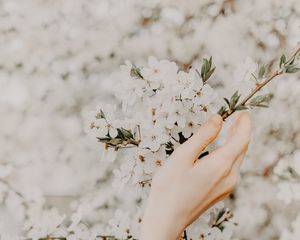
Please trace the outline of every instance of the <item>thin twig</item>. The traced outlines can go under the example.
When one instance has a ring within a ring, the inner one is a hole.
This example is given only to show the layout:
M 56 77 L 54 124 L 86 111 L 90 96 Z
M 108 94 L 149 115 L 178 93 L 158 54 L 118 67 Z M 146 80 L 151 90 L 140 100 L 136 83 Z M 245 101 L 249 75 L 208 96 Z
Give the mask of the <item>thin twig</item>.
M 281 69 L 279 69 L 269 75 L 265 80 L 258 84 L 257 85 L 255 89 L 251 92 L 239 103 L 237 107 L 241 107 L 245 106 L 248 101 L 260 90 L 271 81 L 276 77 L 283 74 L 285 72 Z M 224 120 L 234 113 L 237 110 L 230 110 L 230 109 L 228 110 L 222 114 L 222 116 L 223 120 Z M 288 62 L 290 61 L 297 56 L 300 52 L 300 48 L 298 48 L 291 56 L 287 61 Z

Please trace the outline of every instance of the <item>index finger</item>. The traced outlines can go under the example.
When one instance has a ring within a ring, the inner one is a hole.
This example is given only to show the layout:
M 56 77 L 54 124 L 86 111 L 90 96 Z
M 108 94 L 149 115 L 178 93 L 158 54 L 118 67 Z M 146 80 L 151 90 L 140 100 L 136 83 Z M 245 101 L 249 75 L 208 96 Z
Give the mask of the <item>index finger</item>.
M 216 155 L 220 157 L 234 161 L 247 147 L 250 141 L 251 135 L 251 125 L 250 114 L 247 112 L 242 112 L 237 118 L 235 122 L 233 124 L 235 125 L 227 141 L 224 146 L 221 147 L 212 153 L 211 155 Z

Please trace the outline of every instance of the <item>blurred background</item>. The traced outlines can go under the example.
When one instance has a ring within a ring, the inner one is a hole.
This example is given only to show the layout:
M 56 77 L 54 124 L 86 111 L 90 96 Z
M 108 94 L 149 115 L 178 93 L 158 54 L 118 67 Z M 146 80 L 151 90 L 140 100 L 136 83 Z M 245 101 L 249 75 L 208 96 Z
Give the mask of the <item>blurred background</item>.
M 223 97 L 228 86 L 243 79 L 247 69 L 252 68 L 254 63 L 267 64 L 271 70 L 283 53 L 291 53 L 300 42 L 300 2 L 296 0 L 211 0 L 162 1 L 114 0 L 23 0 L 0 0 L 0 235 L 4 237 L 26 235 L 33 218 L 49 207 L 55 207 L 59 213 L 69 215 L 80 202 L 89 225 L 103 229 L 121 200 L 111 188 L 112 169 L 117 162 L 112 163 L 108 159 L 115 157 L 103 152 L 98 142 L 86 133 L 89 122 L 88 112 L 96 108 L 99 103 L 116 101 L 110 90 L 119 82 L 114 75 L 127 58 L 139 65 L 145 63 L 149 55 L 174 61 L 182 68 L 200 65 L 203 57 L 212 55 L 217 69 L 212 83 Z M 300 167 L 296 152 L 300 144 L 300 103 L 299 74 L 279 79 L 269 87 L 275 96 L 269 109 L 262 111 L 255 111 L 253 115 L 255 128 L 254 139 L 242 175 L 243 180 L 230 202 L 239 223 L 236 233 L 236 239 L 250 240 L 255 239 L 298 239 L 300 226 L 299 209 L 300 190 L 299 175 Z M 281 160 L 288 162 L 295 171 L 283 180 L 282 175 L 287 165 L 278 165 Z

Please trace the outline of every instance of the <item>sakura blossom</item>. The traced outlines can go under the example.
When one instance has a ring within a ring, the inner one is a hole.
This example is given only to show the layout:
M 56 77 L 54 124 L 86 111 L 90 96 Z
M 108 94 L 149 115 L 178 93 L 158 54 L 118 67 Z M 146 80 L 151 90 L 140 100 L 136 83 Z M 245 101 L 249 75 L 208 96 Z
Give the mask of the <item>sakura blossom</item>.
M 1 0 L 0 5 L 0 56 L 0 123 L 0 239 L 45 239 L 53 237 L 71 240 L 85 240 L 102 239 L 106 236 L 118 239 L 138 239 L 141 218 L 153 176 L 168 159 L 169 154 L 186 139 L 213 113 L 217 112 L 225 104 L 223 97 L 229 100 L 237 90 L 239 97 L 237 104 L 274 71 L 294 71 L 296 67 L 287 64 L 288 58 L 299 45 L 300 33 L 299 25 L 300 5 L 298 1 L 264 0 L 240 1 L 236 0 L 190 1 L 83 0 L 29 1 Z M 251 108 L 254 131 L 251 144 L 242 168 L 239 185 L 228 200 L 213 207 L 186 229 L 188 239 L 216 240 L 233 239 L 273 239 L 292 240 L 299 239 L 300 207 L 299 203 L 300 95 L 299 72 L 290 74 L 283 73 L 258 92 L 258 96 L 270 96 L 267 108 Z M 212 55 L 212 65 L 202 73 L 201 69 L 205 62 L 209 64 Z M 221 144 L 223 140 L 221 135 L 215 145 Z M 287 58 L 281 63 L 283 53 Z M 229 116 L 225 123 L 232 121 Z

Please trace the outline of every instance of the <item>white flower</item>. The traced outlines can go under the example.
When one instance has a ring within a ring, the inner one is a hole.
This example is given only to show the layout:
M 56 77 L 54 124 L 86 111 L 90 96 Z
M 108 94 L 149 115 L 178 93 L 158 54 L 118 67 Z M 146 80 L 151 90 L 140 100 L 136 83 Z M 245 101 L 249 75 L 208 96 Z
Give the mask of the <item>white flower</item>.
M 52 209 L 42 212 L 40 216 L 36 216 L 32 219 L 28 220 L 26 226 L 27 229 L 31 229 L 28 232 L 27 237 L 31 238 L 34 240 L 47 236 L 49 236 L 59 230 L 60 226 L 64 220 L 65 219 L 65 215 L 59 215 L 58 211 L 56 209 L 52 208 Z
M 203 85 L 203 81 L 199 77 L 193 68 L 188 72 L 179 72 L 178 76 L 178 80 L 182 89 L 180 93 L 183 99 L 191 99 L 202 89 Z
M 178 81 L 180 88 L 181 86 L 181 91 L 180 93 L 183 99 L 192 97 L 191 96 L 191 91 L 195 84 L 199 84 L 198 88 L 200 89 L 203 86 L 202 81 L 197 74 L 194 69 L 190 69 L 190 71 L 188 72 L 180 71 L 178 74 Z
M 184 108 L 183 103 L 179 101 L 169 102 L 165 101 L 167 102 L 163 103 L 164 108 L 160 109 L 167 114 L 167 120 L 166 118 L 167 123 L 167 127 L 171 129 L 173 128 L 175 123 L 179 126 L 179 127 L 184 128 L 186 123 L 186 117 L 185 112 L 186 114 L 186 109 Z
M 201 86 L 201 88 L 195 88 L 194 90 L 194 94 L 193 103 L 199 106 L 201 105 L 204 106 L 208 106 L 215 100 L 216 96 L 216 94 L 210 85 L 206 84 L 205 83 L 202 87 L 199 83 L 198 86 Z
M 115 118 L 115 116 L 116 106 L 109 105 L 105 105 L 105 107 L 100 108 L 100 112 L 97 113 L 94 120 L 93 125 L 95 130 L 99 135 L 99 137 L 104 137 L 108 134 L 113 138 L 115 138 L 118 134 L 117 128 L 119 127 L 120 123 L 120 121 Z M 104 113 L 104 116 L 102 116 L 102 113 Z
M 142 79 L 137 79 L 136 77 L 132 77 L 131 74 L 131 70 L 133 66 L 131 62 L 127 61 L 126 60 L 126 65 L 121 66 L 122 72 L 123 73 L 121 77 L 123 78 L 119 88 L 116 85 L 116 92 L 118 95 L 122 100 L 123 111 L 124 110 L 126 110 L 128 106 L 129 107 L 133 105 L 140 99 L 141 99 L 147 86 L 146 87 L 146 83 L 147 82 Z
M 143 132 L 142 137 L 140 145 L 141 148 L 148 148 L 152 150 L 154 152 L 158 151 L 161 145 L 165 143 L 169 140 L 169 136 L 166 132 L 165 128 L 163 126 L 159 126 L 155 125 L 151 128 L 151 132 L 149 128 L 147 132 L 146 130 L 146 134 L 144 133 Z
M 197 125 L 195 125 L 195 123 L 191 120 L 187 122 L 186 127 L 182 129 L 182 133 L 185 138 L 189 138 L 193 132 L 195 132 L 196 127 L 197 129 Z
M 73 213 L 70 219 L 71 220 L 71 224 L 68 229 L 70 232 L 70 230 L 74 230 L 76 226 L 80 223 L 83 215 L 82 208 L 83 207 L 79 206 L 76 211 L 76 212 Z
M 148 60 L 148 67 L 144 67 L 141 71 L 142 76 L 148 81 L 152 89 L 158 89 L 161 85 L 163 83 L 169 84 L 171 82 L 175 82 L 178 69 L 175 63 L 174 62 L 170 62 L 166 60 L 162 60 L 160 61 L 156 59 L 157 58 L 151 56 Z
M 114 216 L 109 222 L 109 224 L 110 226 L 115 228 L 115 236 L 122 239 L 126 239 L 129 234 L 128 229 L 130 229 L 130 225 L 131 219 L 130 221 L 129 213 L 121 210 L 117 210 L 114 215 Z

